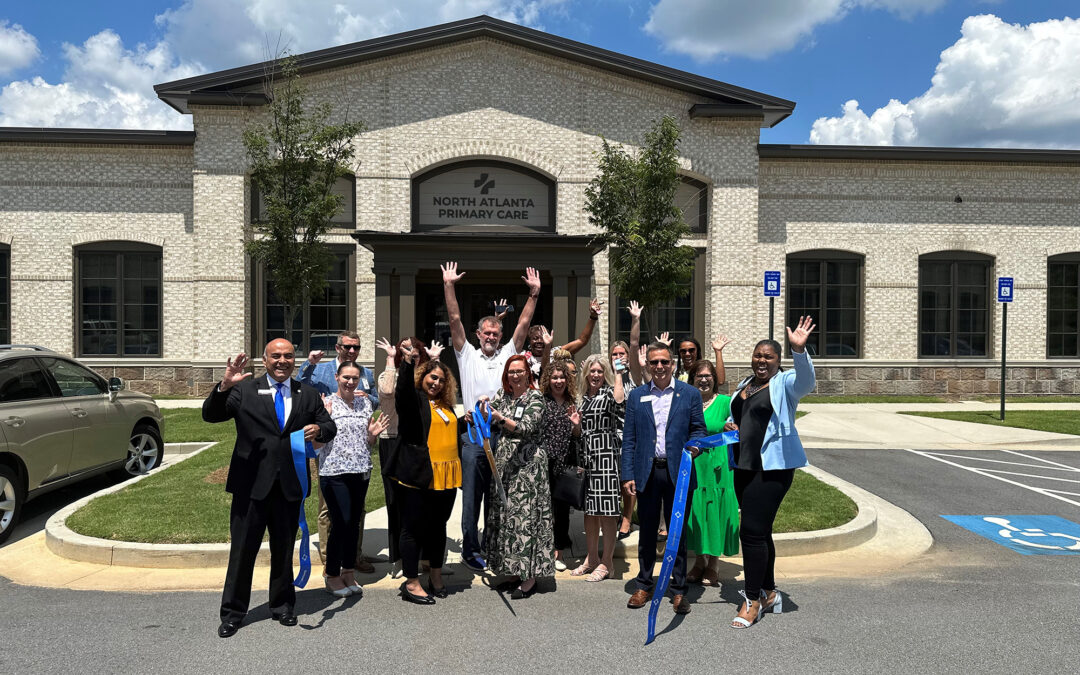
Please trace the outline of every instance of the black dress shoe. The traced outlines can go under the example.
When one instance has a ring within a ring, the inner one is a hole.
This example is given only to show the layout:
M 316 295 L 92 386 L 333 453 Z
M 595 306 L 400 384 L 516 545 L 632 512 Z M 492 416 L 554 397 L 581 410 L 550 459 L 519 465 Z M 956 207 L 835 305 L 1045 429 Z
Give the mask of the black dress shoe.
M 422 605 L 431 605 L 435 604 L 435 598 L 429 595 L 427 596 L 421 596 L 411 593 L 407 588 L 406 582 L 403 582 L 400 587 L 400 593 L 403 600 L 412 603 Z
M 291 610 L 279 613 L 273 613 L 272 616 L 273 620 L 277 621 L 284 626 L 295 626 L 298 622 L 297 618 Z
M 494 588 L 499 592 L 506 592 L 516 590 L 521 584 L 521 579 L 511 579 L 506 581 L 497 584 Z
M 426 589 L 430 595 L 436 598 L 441 599 L 446 599 L 448 596 L 448 592 L 446 586 L 436 589 L 433 584 L 429 582 L 428 588 Z
M 520 587 L 515 589 L 510 596 L 512 600 L 526 599 L 532 596 L 537 591 L 537 585 L 535 582 L 530 589 L 526 591 L 521 589 Z
M 240 626 L 239 622 L 226 621 L 222 621 L 218 629 L 218 636 L 222 638 L 227 638 L 233 636 L 238 630 Z

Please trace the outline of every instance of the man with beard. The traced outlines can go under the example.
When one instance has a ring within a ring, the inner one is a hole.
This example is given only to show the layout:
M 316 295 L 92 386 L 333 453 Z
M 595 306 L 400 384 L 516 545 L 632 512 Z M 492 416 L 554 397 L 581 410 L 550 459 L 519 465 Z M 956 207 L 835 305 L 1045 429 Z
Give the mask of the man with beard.
M 535 309 L 541 286 L 539 272 L 529 266 L 523 279 L 529 288 L 528 300 L 523 308 L 511 340 L 501 348 L 502 322 L 494 316 L 483 317 L 478 323 L 476 333 L 480 348 L 473 347 L 467 340 L 456 295 L 455 285 L 465 274 L 457 272 L 457 262 L 449 262 L 441 266 L 446 307 L 448 312 L 452 343 L 457 360 L 465 412 L 471 411 L 480 397 L 493 398 L 500 387 L 503 368 L 508 359 L 522 350 Z M 483 448 L 470 442 L 464 433 L 462 452 L 462 562 L 476 572 L 486 570 L 486 562 L 481 554 L 478 524 L 481 507 L 490 486 L 491 472 Z

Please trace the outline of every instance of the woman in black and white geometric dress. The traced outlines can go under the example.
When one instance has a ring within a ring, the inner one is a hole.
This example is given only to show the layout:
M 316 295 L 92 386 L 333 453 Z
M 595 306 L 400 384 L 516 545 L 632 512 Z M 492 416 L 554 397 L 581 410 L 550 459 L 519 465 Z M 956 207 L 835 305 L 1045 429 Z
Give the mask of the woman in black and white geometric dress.
M 608 577 L 613 563 L 612 559 L 617 536 L 618 518 L 621 514 L 619 463 L 621 448 L 617 425 L 625 410 L 625 397 L 621 378 L 614 378 L 611 366 L 603 355 L 594 354 L 584 360 L 579 377 L 579 392 L 583 393 L 579 409 L 581 416 L 581 454 L 584 466 L 588 472 L 588 486 L 585 510 L 585 525 L 588 555 L 584 563 L 570 573 L 574 576 L 589 574 L 587 581 L 600 581 Z M 604 536 L 604 552 L 601 558 L 598 549 L 601 528 Z

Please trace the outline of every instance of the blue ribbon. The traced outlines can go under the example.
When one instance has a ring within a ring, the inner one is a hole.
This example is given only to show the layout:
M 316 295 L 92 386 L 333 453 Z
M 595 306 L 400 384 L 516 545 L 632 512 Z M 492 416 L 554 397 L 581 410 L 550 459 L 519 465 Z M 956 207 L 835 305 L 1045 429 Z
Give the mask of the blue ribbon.
M 301 588 L 305 587 L 309 579 L 311 571 L 310 548 L 310 536 L 304 506 L 304 500 L 308 492 L 309 480 L 308 459 L 318 457 L 311 443 L 304 439 L 303 429 L 290 433 L 290 441 L 294 468 L 301 486 L 302 499 L 300 503 L 299 518 L 299 525 L 302 535 L 299 555 L 300 561 L 300 570 L 294 581 L 294 586 Z
M 691 448 L 707 449 L 737 443 L 739 438 L 737 429 L 708 437 L 693 439 L 687 442 L 681 452 L 680 470 L 676 485 L 671 521 L 668 525 L 668 535 L 662 564 L 649 609 L 646 645 L 650 644 L 655 638 L 655 629 L 658 612 L 670 582 L 672 570 L 678 553 L 678 549 L 682 534 L 690 476 L 693 470 L 693 457 L 690 452 Z

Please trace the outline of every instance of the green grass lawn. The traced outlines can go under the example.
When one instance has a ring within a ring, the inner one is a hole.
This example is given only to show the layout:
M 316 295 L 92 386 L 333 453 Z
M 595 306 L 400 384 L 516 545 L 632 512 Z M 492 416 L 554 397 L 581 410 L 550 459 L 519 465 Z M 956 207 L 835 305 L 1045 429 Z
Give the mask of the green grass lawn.
M 858 507 L 851 499 L 835 488 L 802 471 L 796 471 L 792 486 L 781 505 L 773 528 L 775 533 L 809 531 L 830 528 L 851 521 L 858 514 Z
M 1027 410 L 1011 411 L 1007 410 L 1005 422 L 1000 420 L 998 411 L 984 411 L 902 412 L 902 414 L 1013 427 L 1068 434 L 1080 435 L 1080 415 L 1077 411 L 1061 410 Z
M 1036 395 L 1018 396 L 1006 395 L 1006 403 L 1080 403 L 1080 395 Z M 1000 396 L 992 396 L 990 397 L 978 397 L 972 400 L 984 402 L 996 403 L 1000 402 Z
M 172 409 L 163 411 L 165 416 L 166 442 L 220 441 L 214 447 L 115 493 L 96 499 L 70 517 L 67 522 L 69 527 L 80 534 L 117 540 L 152 543 L 211 543 L 229 541 L 228 525 L 231 497 L 225 490 L 220 475 L 229 462 L 235 438 L 233 423 L 210 424 L 203 422 L 198 409 Z M 367 511 L 384 506 L 383 487 L 376 457 L 366 501 Z M 314 495 L 305 500 L 309 529 L 316 532 L 318 499 Z M 217 471 L 216 482 L 206 479 Z

